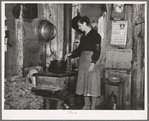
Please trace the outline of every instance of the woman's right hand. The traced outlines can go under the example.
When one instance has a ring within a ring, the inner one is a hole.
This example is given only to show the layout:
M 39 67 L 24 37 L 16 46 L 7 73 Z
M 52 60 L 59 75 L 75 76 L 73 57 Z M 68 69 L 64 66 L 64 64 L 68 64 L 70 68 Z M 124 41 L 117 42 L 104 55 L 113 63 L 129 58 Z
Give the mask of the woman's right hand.
M 73 54 L 71 53 L 69 53 L 65 55 L 65 60 L 70 56 Z

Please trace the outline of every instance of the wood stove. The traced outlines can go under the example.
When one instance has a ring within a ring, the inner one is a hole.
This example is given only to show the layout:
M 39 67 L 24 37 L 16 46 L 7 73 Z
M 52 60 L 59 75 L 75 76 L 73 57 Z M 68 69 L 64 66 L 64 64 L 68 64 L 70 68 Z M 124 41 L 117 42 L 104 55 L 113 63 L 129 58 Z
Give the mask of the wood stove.
M 44 101 L 44 109 L 64 109 L 64 104 L 66 104 L 70 106 L 73 106 L 74 104 L 75 90 L 77 78 L 77 72 L 67 72 L 63 74 L 56 74 L 52 73 L 48 72 L 50 73 L 36 73 L 32 75 L 36 78 L 35 79 L 36 85 L 32 88 L 32 92 L 33 92 L 37 95 L 39 95 L 43 97 Z M 56 106 L 53 106 L 54 105 Z

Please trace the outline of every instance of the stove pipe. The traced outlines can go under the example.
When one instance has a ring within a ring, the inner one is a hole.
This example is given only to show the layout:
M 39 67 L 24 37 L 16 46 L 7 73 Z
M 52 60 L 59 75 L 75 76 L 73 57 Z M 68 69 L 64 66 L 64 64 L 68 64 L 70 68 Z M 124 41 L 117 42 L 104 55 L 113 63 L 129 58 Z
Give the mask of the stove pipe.
M 72 12 L 72 4 L 64 4 L 64 34 L 63 49 L 63 60 L 64 58 L 64 57 L 66 54 L 71 52 L 71 26 Z M 71 71 L 71 61 L 69 58 L 67 61 L 67 71 Z

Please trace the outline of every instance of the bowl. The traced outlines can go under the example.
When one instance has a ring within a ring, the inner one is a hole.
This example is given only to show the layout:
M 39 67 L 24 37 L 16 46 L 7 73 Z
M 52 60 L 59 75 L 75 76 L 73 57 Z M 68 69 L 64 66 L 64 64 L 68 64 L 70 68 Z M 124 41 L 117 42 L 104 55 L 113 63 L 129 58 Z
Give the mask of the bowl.
M 107 78 L 108 82 L 116 82 L 117 83 L 122 81 L 122 78 L 120 77 L 109 77 Z

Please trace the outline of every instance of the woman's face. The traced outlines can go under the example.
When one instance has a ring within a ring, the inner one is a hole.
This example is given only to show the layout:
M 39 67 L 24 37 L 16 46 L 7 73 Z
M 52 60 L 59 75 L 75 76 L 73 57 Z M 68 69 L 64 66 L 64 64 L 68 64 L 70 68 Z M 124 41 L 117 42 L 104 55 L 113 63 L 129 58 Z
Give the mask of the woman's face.
M 83 24 L 79 22 L 78 23 L 78 27 L 81 31 L 85 31 L 85 21 Z

